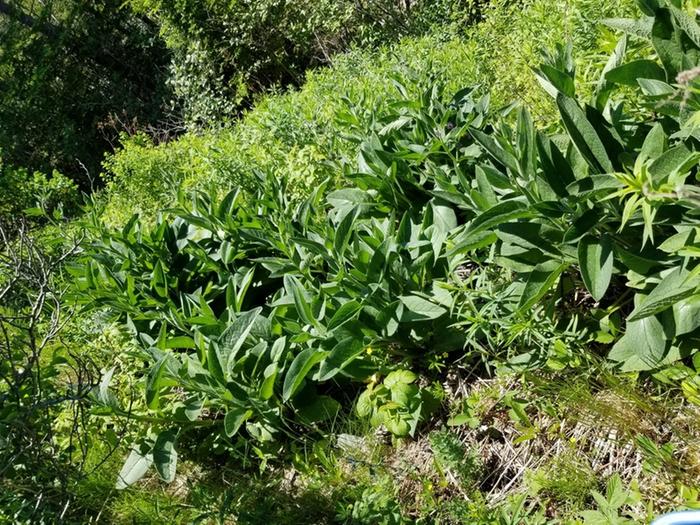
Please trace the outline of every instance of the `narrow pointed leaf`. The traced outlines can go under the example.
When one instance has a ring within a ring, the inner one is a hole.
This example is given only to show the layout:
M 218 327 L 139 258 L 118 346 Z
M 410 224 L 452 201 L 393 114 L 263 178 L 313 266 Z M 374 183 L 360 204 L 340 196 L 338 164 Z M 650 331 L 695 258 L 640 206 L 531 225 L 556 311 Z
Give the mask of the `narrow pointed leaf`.
M 298 391 L 304 380 L 314 365 L 315 365 L 326 357 L 327 352 L 322 351 L 315 348 L 307 348 L 298 354 L 293 361 L 285 377 L 283 388 L 283 401 L 286 402 Z

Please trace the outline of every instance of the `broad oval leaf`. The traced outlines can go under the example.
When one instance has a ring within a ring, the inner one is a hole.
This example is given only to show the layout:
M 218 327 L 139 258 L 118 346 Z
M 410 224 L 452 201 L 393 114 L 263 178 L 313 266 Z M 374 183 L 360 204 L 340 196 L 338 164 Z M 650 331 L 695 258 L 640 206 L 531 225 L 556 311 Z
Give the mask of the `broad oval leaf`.
M 621 370 L 626 372 L 651 370 L 658 367 L 663 361 L 666 353 L 666 339 L 661 322 L 655 316 L 650 316 L 638 321 L 628 322 L 625 335 L 614 345 L 608 356 L 610 360 L 622 363 Z
M 176 473 L 177 461 L 178 455 L 174 447 L 177 434 L 175 430 L 171 429 L 160 433 L 155 442 L 152 454 L 155 468 L 161 478 L 168 483 L 173 481 Z
M 603 297 L 609 286 L 611 280 L 614 260 L 612 247 L 612 243 L 607 235 L 604 235 L 599 238 L 595 238 L 591 236 L 586 236 L 580 240 L 578 248 L 578 257 L 582 279 L 588 291 L 596 301 L 600 301 Z
M 667 79 L 664 71 L 656 62 L 649 60 L 642 59 L 633 61 L 612 69 L 605 74 L 606 79 L 615 83 L 635 87 L 638 85 L 637 80 L 641 78 L 663 81 Z
M 230 437 L 234 436 L 239 430 L 243 423 L 253 415 L 253 411 L 249 409 L 245 409 L 240 407 L 235 407 L 228 410 L 224 418 L 224 430 L 227 436 Z
M 346 366 L 364 352 L 364 346 L 361 340 L 355 337 L 349 337 L 339 342 L 330 352 L 327 357 L 321 364 L 320 371 L 318 378 L 319 381 L 326 381 L 332 378 Z
M 405 307 L 404 313 L 402 319 L 407 321 L 426 320 L 433 320 L 438 318 L 447 313 L 447 309 L 444 307 L 425 299 L 415 295 L 408 296 L 402 296 L 399 298 L 401 302 Z
M 667 309 L 676 303 L 694 294 L 697 287 L 697 279 L 688 280 L 689 272 L 683 270 L 679 268 L 675 271 L 661 280 L 661 281 L 640 303 L 633 311 L 628 318 L 628 322 L 633 321 L 637 321 Z
M 331 331 L 341 326 L 348 321 L 353 318 L 356 313 L 360 310 L 361 304 L 354 300 L 352 300 L 345 303 L 338 309 L 330 320 L 327 327 L 328 331 Z
M 127 458 L 119 473 L 115 488 L 118 490 L 122 490 L 133 484 L 142 478 L 148 470 L 153 462 L 153 458 L 152 451 L 142 444 L 139 448 L 133 448 L 130 454 Z
M 476 217 L 470 224 L 467 231 L 471 235 L 486 230 L 491 229 L 499 225 L 515 219 L 528 217 L 532 215 L 532 212 L 525 203 L 515 200 L 507 200 L 493 207 Z

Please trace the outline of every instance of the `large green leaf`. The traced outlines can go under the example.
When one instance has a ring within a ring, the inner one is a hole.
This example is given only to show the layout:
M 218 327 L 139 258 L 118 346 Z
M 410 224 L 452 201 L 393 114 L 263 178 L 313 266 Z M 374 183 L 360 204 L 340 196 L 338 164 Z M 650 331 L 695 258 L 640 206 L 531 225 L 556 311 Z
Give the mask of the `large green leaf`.
M 652 17 L 644 17 L 640 19 L 626 19 L 622 18 L 608 19 L 601 20 L 602 23 L 613 29 L 620 30 L 627 34 L 647 39 L 651 38 L 652 29 L 654 18 Z
M 327 381 L 333 377 L 341 371 L 354 360 L 364 352 L 364 345 L 361 340 L 355 337 L 349 337 L 338 342 L 321 364 L 318 379 L 320 381 Z
M 539 161 L 543 176 L 552 190 L 560 197 L 568 197 L 567 186 L 576 181 L 571 166 L 559 149 L 544 133 L 537 133 L 537 145 L 539 156 Z
M 421 297 L 414 295 L 407 296 L 401 296 L 399 299 L 405 307 L 402 320 L 412 321 L 421 320 L 433 320 L 438 318 L 447 313 L 447 309 L 442 306 Z
M 317 323 L 315 318 L 314 318 L 310 302 L 307 298 L 303 287 L 296 277 L 288 274 L 284 276 L 284 286 L 287 291 L 292 294 L 295 306 L 300 317 L 307 325 L 315 326 Z
M 663 362 L 666 353 L 667 343 L 662 324 L 655 316 L 650 316 L 637 321 L 628 321 L 625 334 L 613 347 L 608 356 L 610 360 L 622 363 L 621 370 L 626 371 L 644 371 L 656 368 Z
M 528 208 L 527 204 L 520 201 L 512 200 L 507 200 L 493 207 L 477 216 L 470 224 L 467 231 L 471 236 L 479 232 L 490 229 L 515 219 L 528 217 L 533 215 L 533 211 Z
M 683 299 L 687 298 L 694 294 L 697 287 L 697 279 L 688 279 L 689 272 L 680 269 L 677 270 L 663 278 L 647 297 L 642 300 L 633 311 L 628 318 L 628 322 L 633 321 L 637 321 L 660 312 L 672 306 Z
M 673 304 L 672 310 L 667 310 L 663 312 L 664 327 L 669 320 L 673 327 L 666 331 L 671 332 L 676 337 L 695 331 L 700 325 L 700 295 L 697 294 L 681 300 Z
M 224 418 L 224 430 L 227 436 L 230 437 L 234 436 L 239 430 L 243 423 L 250 418 L 253 414 L 252 410 L 239 407 L 234 407 L 228 409 Z
M 174 448 L 177 432 L 171 429 L 161 432 L 156 439 L 153 450 L 153 462 L 156 470 L 161 478 L 168 483 L 173 481 L 175 477 L 178 457 L 177 452 Z
M 563 123 L 574 145 L 595 172 L 600 173 L 610 173 L 614 170 L 612 163 L 608 156 L 606 149 L 595 129 L 575 100 L 560 93 L 557 97 L 557 103 Z
M 353 318 L 361 308 L 361 304 L 354 299 L 343 304 L 335 313 L 328 323 L 327 327 L 328 331 L 335 330 Z
M 339 223 L 335 232 L 334 243 L 334 249 L 337 257 L 342 257 L 346 249 L 354 231 L 353 225 L 359 213 L 359 208 L 355 208 L 352 212 L 346 214 L 340 223 Z
M 502 147 L 495 138 L 485 133 L 475 129 L 471 129 L 470 132 L 474 138 L 491 156 L 495 160 L 511 171 L 513 173 L 518 173 L 518 164 L 517 160 L 513 154 Z
M 254 326 L 255 322 L 263 309 L 259 307 L 255 309 L 245 312 L 236 318 L 226 329 L 219 338 L 220 359 L 223 367 L 228 375 L 240 349 Z
M 150 467 L 153 462 L 152 450 L 148 447 L 142 444 L 132 449 L 124 464 L 119 472 L 115 488 L 121 490 L 135 483 L 143 477 Z
M 298 391 L 304 380 L 312 368 L 326 357 L 328 353 L 315 348 L 307 348 L 298 354 L 294 359 L 285 377 L 283 388 L 283 401 L 286 402 Z
M 659 9 L 656 13 L 652 29 L 651 41 L 655 51 L 662 63 L 667 75 L 667 81 L 673 81 L 684 66 L 684 51 L 672 22 L 670 12 L 666 9 Z
M 166 355 L 158 360 L 150 369 L 147 377 L 146 386 L 146 398 L 147 406 L 151 409 L 158 409 L 160 392 L 163 387 L 163 379 L 166 368 L 167 361 L 170 357 Z
M 613 256 L 612 244 L 608 235 L 604 235 L 599 238 L 591 236 L 586 236 L 579 241 L 578 250 L 578 256 L 581 273 L 582 278 L 587 289 L 596 301 L 600 301 L 603 297 L 610 283 L 612 274 L 614 257 Z
M 676 22 L 676 23 L 690 39 L 697 48 L 700 48 L 700 26 L 697 24 L 695 16 L 691 17 L 687 12 L 682 9 L 680 9 L 669 2 L 667 6 Z
M 606 74 L 606 79 L 615 83 L 634 87 L 638 86 L 638 78 L 658 80 L 662 81 L 666 80 L 666 76 L 664 70 L 654 61 L 644 59 L 640 59 L 622 65 L 610 70 Z
M 560 276 L 569 265 L 568 263 L 564 263 L 558 264 L 554 262 L 548 262 L 537 266 L 530 274 L 526 283 L 518 305 L 518 312 L 526 312 L 551 290 L 558 280 Z

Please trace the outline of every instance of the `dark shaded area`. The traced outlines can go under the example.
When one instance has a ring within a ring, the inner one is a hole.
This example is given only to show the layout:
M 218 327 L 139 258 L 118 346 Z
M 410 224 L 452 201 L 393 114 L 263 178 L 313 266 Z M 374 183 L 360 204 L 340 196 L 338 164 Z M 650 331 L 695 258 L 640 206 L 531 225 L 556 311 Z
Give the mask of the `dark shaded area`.
M 45 172 L 56 169 L 76 180 L 84 189 L 90 186 L 90 178 L 96 176 L 105 151 L 109 150 L 121 131 L 131 131 L 161 124 L 171 97 L 165 82 L 169 60 L 169 55 L 153 23 L 124 9 L 120 0 L 51 0 L 42 4 L 12 0 L 0 3 L 0 152 L 3 163 Z

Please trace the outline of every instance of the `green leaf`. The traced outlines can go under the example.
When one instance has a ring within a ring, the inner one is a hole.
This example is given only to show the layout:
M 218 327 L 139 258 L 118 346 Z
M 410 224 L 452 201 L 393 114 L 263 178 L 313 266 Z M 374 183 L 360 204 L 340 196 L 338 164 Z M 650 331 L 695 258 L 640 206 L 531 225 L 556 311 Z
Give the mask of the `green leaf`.
M 667 74 L 667 81 L 674 79 L 683 68 L 684 64 L 684 49 L 672 22 L 670 12 L 666 9 L 657 10 L 654 20 L 651 37 L 652 44 L 657 55 L 661 61 Z
M 277 377 L 278 371 L 278 367 L 277 363 L 272 363 L 268 365 L 264 371 L 264 379 L 260 388 L 260 397 L 265 400 L 270 399 L 274 392 L 274 385 Z
M 688 272 L 679 268 L 671 274 L 664 277 L 661 281 L 637 307 L 633 311 L 628 318 L 628 322 L 640 320 L 669 308 L 674 304 L 693 295 L 697 287 L 697 279 L 688 280 Z
M 540 299 L 545 296 L 558 280 L 561 273 L 568 268 L 569 263 L 562 263 L 558 265 L 548 262 L 537 266 L 530 274 L 526 283 L 518 305 L 518 312 L 524 312 L 536 304 Z
M 467 231 L 471 236 L 479 232 L 490 229 L 512 220 L 528 217 L 533 215 L 533 213 L 526 204 L 520 201 L 512 200 L 507 200 L 493 207 L 477 216 L 470 224 Z
M 304 289 L 300 282 L 293 276 L 288 274 L 283 277 L 284 282 L 284 286 L 287 291 L 292 294 L 297 312 L 305 324 L 313 326 L 317 324 L 311 308 L 310 301 L 307 300 Z
M 692 17 L 688 15 L 688 13 L 669 2 L 667 6 L 676 21 L 677 24 L 690 39 L 697 48 L 700 48 L 700 27 L 697 23 L 694 16 Z
M 674 333 L 675 337 L 695 331 L 700 325 L 700 295 L 694 295 L 673 304 L 672 310 L 672 314 L 674 322 Z
M 338 342 L 321 364 L 318 379 L 320 381 L 327 381 L 333 377 L 363 353 L 364 346 L 361 340 L 355 337 L 349 337 Z
M 218 340 L 221 363 L 224 371 L 228 374 L 230 371 L 240 349 L 250 333 L 256 321 L 262 310 L 259 306 L 253 310 L 247 311 L 236 318 L 226 329 L 221 335 Z
M 601 20 L 602 23 L 611 28 L 622 31 L 627 34 L 640 37 L 647 39 L 651 38 L 652 29 L 654 18 L 652 17 L 644 17 L 640 19 L 626 19 L 622 18 L 608 19 Z
M 566 189 L 569 194 L 576 197 L 594 198 L 595 194 L 599 192 L 602 194 L 609 194 L 622 187 L 622 183 L 617 179 L 611 175 L 607 174 L 599 174 L 582 178 L 568 185 Z
M 669 99 L 673 96 L 676 91 L 674 87 L 665 82 L 651 79 L 645 79 L 641 78 L 637 81 L 644 95 L 655 97 L 665 97 Z
M 574 145 L 584 158 L 595 171 L 601 173 L 610 173 L 614 171 L 612 163 L 608 156 L 607 152 L 604 145 L 592 124 L 588 120 L 584 112 L 575 100 L 560 94 L 557 98 L 557 104 L 561 115 L 562 121 Z
M 412 383 L 416 381 L 418 377 L 417 375 L 409 370 L 395 370 L 387 375 L 383 382 L 386 387 L 390 389 L 396 385 L 403 384 L 407 385 Z
M 541 64 L 536 72 L 538 80 L 552 97 L 556 97 L 558 91 L 569 97 L 575 97 L 575 89 L 574 78 L 568 74 L 547 64 Z
M 666 339 L 661 322 L 654 316 L 650 316 L 637 321 L 628 321 L 625 334 L 613 347 L 608 356 L 610 360 L 622 363 L 621 371 L 644 371 L 654 369 L 663 361 L 666 351 Z
M 416 295 L 412 295 L 408 296 L 402 296 L 398 298 L 405 307 L 403 319 L 408 321 L 423 320 L 433 320 L 438 318 L 447 313 L 447 309 L 441 306 Z
M 361 309 L 361 304 L 354 300 L 345 303 L 338 309 L 330 320 L 327 326 L 328 331 L 331 331 L 341 326 L 353 318 L 357 312 Z
M 203 401 L 198 397 L 191 397 L 185 401 L 184 408 L 184 413 L 186 417 L 189 421 L 195 421 L 200 417 L 203 406 Z
M 166 362 L 169 356 L 165 355 L 156 362 L 149 371 L 146 384 L 146 400 L 148 408 L 156 410 L 159 404 L 159 398 L 163 380 L 163 376 L 166 368 Z
M 633 61 L 622 65 L 607 72 L 606 79 L 615 83 L 635 87 L 638 87 L 638 78 L 650 79 L 664 81 L 666 77 L 664 70 L 654 61 L 641 59 Z
M 340 213 L 348 213 L 354 208 L 358 206 L 362 209 L 372 205 L 370 202 L 371 198 L 367 191 L 355 188 L 348 188 L 334 191 L 327 196 L 327 201 Z
M 187 336 L 179 336 L 166 339 L 164 347 L 166 348 L 185 349 L 192 349 L 196 348 L 194 341 L 191 337 Z
M 677 253 L 695 242 L 697 234 L 697 228 L 683 230 L 666 239 L 658 248 L 665 253 L 673 254 Z
M 175 477 L 178 457 L 177 452 L 174 447 L 177 432 L 171 429 L 160 433 L 155 442 L 153 450 L 153 461 L 155 468 L 159 475 L 164 481 L 169 483 L 173 481 Z
M 512 154 L 501 147 L 498 142 L 492 136 L 475 129 L 471 129 L 470 132 L 474 138 L 496 161 L 504 166 L 513 173 L 518 173 L 518 164 L 517 160 Z
M 353 211 L 345 215 L 345 216 L 338 226 L 335 232 L 334 243 L 334 249 L 337 256 L 342 257 L 347 247 L 354 230 L 353 227 L 355 221 L 359 213 L 359 208 L 355 208 Z
M 253 411 L 249 409 L 245 409 L 241 407 L 237 407 L 233 408 L 229 408 L 224 419 L 224 430 L 227 436 L 230 437 L 234 436 L 239 430 L 243 423 L 253 415 Z
M 481 195 L 486 203 L 485 210 L 498 204 L 498 198 L 491 183 L 488 179 L 487 174 L 481 166 L 476 166 L 475 172 L 476 180 L 480 195 Z M 455 226 L 456 228 L 456 221 Z
M 313 367 L 315 365 L 326 357 L 328 353 L 314 348 L 307 348 L 298 354 L 294 359 L 285 377 L 283 388 L 283 401 L 286 402 L 298 391 L 303 381 Z
M 453 208 L 444 204 L 442 204 L 434 200 L 430 202 L 433 214 L 433 224 L 437 230 L 448 234 L 454 230 L 457 226 L 457 218 Z
M 578 256 L 581 274 L 582 278 L 587 289 L 596 301 L 600 301 L 603 297 L 611 281 L 614 260 L 611 240 L 606 234 L 597 239 L 591 236 L 587 236 L 581 239 L 578 246 Z
M 127 458 L 119 473 L 115 487 L 118 490 L 122 490 L 135 483 L 143 477 L 150 467 L 153 462 L 153 456 L 151 450 L 143 444 L 137 448 L 133 448 L 130 454 Z
M 153 270 L 151 283 L 153 288 L 160 297 L 164 298 L 168 297 L 168 285 L 166 275 L 160 260 L 158 260 L 155 265 Z
M 575 177 L 573 173 L 571 165 L 566 159 L 557 146 L 543 133 L 537 133 L 537 147 L 543 176 L 552 190 L 560 197 L 568 197 L 567 186 L 575 181 Z

